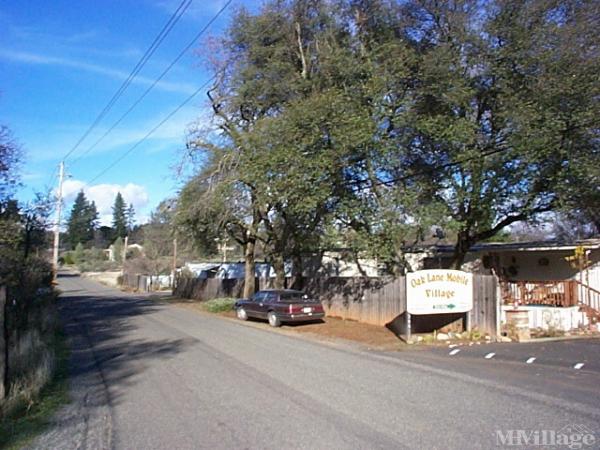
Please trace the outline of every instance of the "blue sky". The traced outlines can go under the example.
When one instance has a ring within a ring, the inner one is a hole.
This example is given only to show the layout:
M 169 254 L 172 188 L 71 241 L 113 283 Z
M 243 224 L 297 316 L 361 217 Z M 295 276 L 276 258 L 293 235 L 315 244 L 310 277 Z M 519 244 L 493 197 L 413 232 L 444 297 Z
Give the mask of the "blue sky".
M 94 0 L 77 2 L 62 0 L 22 0 L 2 2 L 0 8 L 0 123 L 7 125 L 23 148 L 26 156 L 22 174 L 23 187 L 19 193 L 21 200 L 29 200 L 35 192 L 56 184 L 56 174 L 59 161 L 74 146 L 125 79 L 182 0 Z M 220 34 L 227 25 L 232 12 L 242 4 L 252 10 L 257 2 L 234 1 L 189 53 L 183 57 L 123 122 L 92 150 L 87 151 L 139 97 L 226 2 L 226 0 L 195 0 L 124 94 L 91 134 L 66 161 L 68 177 L 65 184 L 66 211 L 77 192 L 84 186 L 87 197 L 97 202 L 104 224 L 110 222 L 110 209 L 117 191 L 121 191 L 127 203 L 133 203 L 141 222 L 162 199 L 175 194 L 180 184 L 172 168 L 180 161 L 185 142 L 185 129 L 192 122 L 207 115 L 204 91 L 196 97 L 153 135 L 115 167 L 88 185 L 100 172 L 131 147 L 209 78 L 202 61 L 203 38 Z

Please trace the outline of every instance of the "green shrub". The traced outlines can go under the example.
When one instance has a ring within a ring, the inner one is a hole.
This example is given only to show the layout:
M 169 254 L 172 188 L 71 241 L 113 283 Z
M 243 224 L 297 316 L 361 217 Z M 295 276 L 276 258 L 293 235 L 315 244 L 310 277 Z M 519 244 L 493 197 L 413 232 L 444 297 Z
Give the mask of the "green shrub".
M 73 253 L 73 258 L 76 264 L 79 264 L 83 262 L 85 258 L 85 251 L 82 243 L 78 243 Z
M 120 267 L 120 263 L 115 261 L 108 261 L 104 250 L 97 248 L 84 249 L 82 245 L 79 243 L 74 251 L 66 252 L 63 256 L 64 263 L 69 265 L 74 264 L 82 272 L 96 272 L 112 270 L 116 270 Z
M 105 271 L 118 270 L 120 266 L 119 263 L 112 261 L 92 260 L 90 261 L 85 261 L 77 265 L 79 270 L 82 272 L 101 272 Z
M 103 250 L 99 248 L 92 247 L 92 248 L 85 250 L 84 255 L 85 260 L 88 261 L 106 261 L 107 257 Z
M 236 298 L 216 298 L 205 302 L 205 307 L 207 311 L 214 313 L 223 312 L 232 310 L 236 301 Z
M 73 254 L 73 252 L 69 251 L 67 253 L 66 251 L 62 257 L 63 259 L 63 264 L 68 265 L 73 265 L 75 264 L 75 260 Z
M 470 340 L 475 341 L 477 341 L 481 339 L 482 337 L 482 333 L 477 329 L 475 328 L 470 331 Z
M 430 344 L 435 342 L 435 336 L 432 334 L 427 334 L 423 336 L 423 342 L 427 344 Z

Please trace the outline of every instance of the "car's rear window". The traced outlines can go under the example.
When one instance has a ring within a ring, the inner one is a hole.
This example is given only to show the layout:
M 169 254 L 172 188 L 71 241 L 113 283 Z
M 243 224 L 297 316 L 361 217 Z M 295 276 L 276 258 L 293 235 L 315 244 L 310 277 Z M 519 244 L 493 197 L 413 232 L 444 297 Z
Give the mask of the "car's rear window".
M 300 292 L 284 292 L 280 294 L 280 300 L 283 301 L 300 301 L 304 299 L 304 293 Z

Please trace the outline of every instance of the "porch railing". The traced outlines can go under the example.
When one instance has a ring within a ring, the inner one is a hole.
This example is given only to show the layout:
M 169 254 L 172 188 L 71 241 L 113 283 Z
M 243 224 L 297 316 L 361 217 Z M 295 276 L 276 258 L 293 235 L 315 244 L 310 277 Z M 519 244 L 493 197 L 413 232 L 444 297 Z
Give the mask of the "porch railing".
M 546 281 L 528 281 L 506 282 L 501 282 L 502 296 L 505 304 L 512 304 L 517 303 L 523 305 L 542 305 L 560 307 L 564 307 L 575 306 L 579 304 L 578 287 L 576 280 L 550 280 Z
M 577 280 L 574 281 L 577 283 L 579 294 L 579 303 L 588 307 L 596 311 L 596 312 L 600 312 L 600 291 L 589 286 Z

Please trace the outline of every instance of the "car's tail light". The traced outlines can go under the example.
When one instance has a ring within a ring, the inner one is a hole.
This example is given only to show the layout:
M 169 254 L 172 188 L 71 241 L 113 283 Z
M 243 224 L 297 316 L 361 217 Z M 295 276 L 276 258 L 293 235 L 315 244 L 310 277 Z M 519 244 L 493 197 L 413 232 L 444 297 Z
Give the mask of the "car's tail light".
M 300 313 L 302 312 L 302 306 L 298 305 L 290 304 L 289 307 L 289 314 Z

